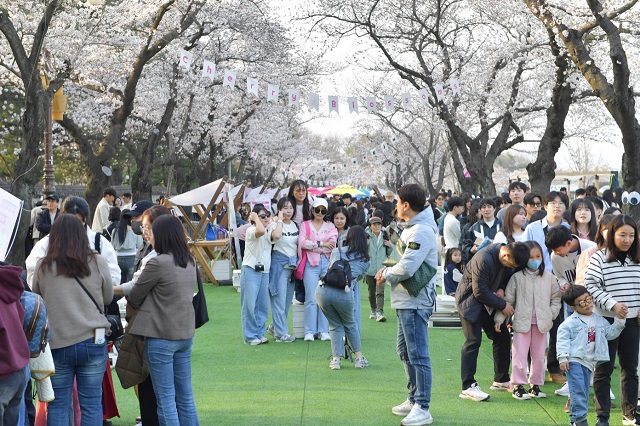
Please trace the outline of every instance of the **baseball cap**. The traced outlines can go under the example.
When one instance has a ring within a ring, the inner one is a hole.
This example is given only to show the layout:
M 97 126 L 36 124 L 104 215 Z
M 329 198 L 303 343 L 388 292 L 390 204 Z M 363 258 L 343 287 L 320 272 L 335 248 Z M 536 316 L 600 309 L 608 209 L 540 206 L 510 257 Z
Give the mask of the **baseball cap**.
M 59 202 L 59 198 L 57 194 L 51 194 L 46 197 L 46 200 L 52 200 L 58 202 Z
M 382 223 L 382 221 L 379 217 L 375 216 L 372 216 L 369 220 L 369 224 L 380 223 Z
M 318 197 L 314 200 L 312 207 L 314 207 L 313 208 L 322 206 L 326 208 L 328 208 L 328 204 L 326 200 L 322 198 Z
M 146 210 L 156 204 L 151 201 L 145 200 L 136 203 L 131 206 L 131 210 L 128 212 L 123 214 L 124 219 L 125 218 L 132 217 L 137 217 L 141 215 Z

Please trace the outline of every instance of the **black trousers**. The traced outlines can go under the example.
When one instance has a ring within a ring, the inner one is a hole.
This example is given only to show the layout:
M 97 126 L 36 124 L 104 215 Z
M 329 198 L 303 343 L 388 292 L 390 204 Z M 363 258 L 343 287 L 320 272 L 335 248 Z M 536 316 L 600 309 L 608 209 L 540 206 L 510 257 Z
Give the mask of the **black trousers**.
M 477 360 L 482 339 L 482 329 L 493 342 L 494 377 L 494 381 L 499 382 L 509 382 L 510 352 L 511 340 L 510 335 L 505 324 L 502 324 L 500 333 L 495 332 L 493 315 L 491 315 L 483 308 L 479 318 L 476 322 L 471 322 L 462 317 L 460 318 L 463 332 L 465 339 L 461 352 L 461 371 L 462 389 L 464 390 L 470 387 L 476 381 L 474 377 L 477 369 Z
M 626 319 L 626 325 L 619 337 L 609 342 L 609 349 L 610 361 L 596 367 L 593 384 L 596 410 L 597 417 L 609 418 L 611 405 L 610 394 L 611 375 L 614 369 L 615 358 L 617 352 L 620 369 L 620 377 L 621 411 L 624 416 L 631 417 L 635 415 L 638 396 L 638 377 L 637 373 L 640 337 L 640 329 L 637 318 Z M 609 322 L 613 322 L 611 318 L 606 318 Z
M 157 401 L 152 384 L 151 375 L 149 375 L 146 380 L 138 385 L 138 389 L 140 412 L 143 426 L 159 426 L 159 423 L 157 411 Z
M 564 321 L 564 304 L 560 310 L 559 314 L 553 322 L 552 327 L 549 332 L 549 344 L 547 358 L 547 369 L 550 374 L 559 373 L 557 374 L 562 374 L 559 365 L 559 361 L 557 360 L 556 351 L 557 332 L 559 325 Z

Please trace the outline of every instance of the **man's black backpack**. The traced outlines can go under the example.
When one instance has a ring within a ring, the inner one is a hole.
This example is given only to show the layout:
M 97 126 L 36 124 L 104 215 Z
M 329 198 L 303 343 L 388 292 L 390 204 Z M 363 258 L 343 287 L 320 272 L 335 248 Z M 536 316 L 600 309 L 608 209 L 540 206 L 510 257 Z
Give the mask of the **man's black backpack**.
M 351 284 L 351 269 L 348 260 L 344 259 L 343 260 L 341 247 L 338 250 L 340 257 L 340 259 L 334 262 L 327 271 L 327 272 L 323 280 L 325 285 L 336 288 L 342 289 L 348 291 Z

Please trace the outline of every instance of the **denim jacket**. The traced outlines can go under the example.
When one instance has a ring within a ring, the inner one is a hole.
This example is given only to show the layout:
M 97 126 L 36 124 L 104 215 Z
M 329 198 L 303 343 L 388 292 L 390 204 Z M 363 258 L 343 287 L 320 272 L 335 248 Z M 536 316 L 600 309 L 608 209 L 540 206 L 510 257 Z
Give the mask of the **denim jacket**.
M 588 335 L 588 325 L 582 320 L 577 312 L 575 312 L 560 325 L 557 332 L 557 341 L 556 346 L 557 358 L 559 362 L 568 362 L 572 359 L 577 359 L 584 360 L 586 356 L 586 351 Z M 625 326 L 625 320 L 616 318 L 612 324 L 596 313 L 592 313 L 596 320 L 596 335 L 594 363 L 597 365 L 609 361 L 610 359 L 607 341 L 617 338 Z

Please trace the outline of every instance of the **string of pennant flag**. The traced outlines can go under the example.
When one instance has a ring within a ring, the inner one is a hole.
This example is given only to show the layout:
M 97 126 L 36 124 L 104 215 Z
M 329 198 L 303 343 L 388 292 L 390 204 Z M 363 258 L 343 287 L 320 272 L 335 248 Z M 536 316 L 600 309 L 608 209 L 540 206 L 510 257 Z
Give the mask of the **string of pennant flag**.
M 222 86 L 232 90 L 238 82 L 237 72 L 225 68 Z M 209 60 L 203 60 L 202 76 L 213 81 L 216 74 L 216 64 Z M 180 53 L 179 65 L 185 69 L 190 70 L 194 60 L 193 53 L 182 49 Z M 260 82 L 257 78 L 246 77 L 246 92 L 259 97 Z M 288 89 L 288 106 L 300 108 L 301 93 L 299 89 Z M 307 105 L 309 110 L 320 111 L 320 93 L 307 93 Z M 279 85 L 267 84 L 266 102 L 277 102 L 280 95 Z M 413 97 L 411 92 L 403 92 L 400 97 L 400 105 L 405 110 L 410 110 L 413 106 Z M 386 94 L 382 99 L 385 112 L 395 112 L 396 104 L 394 97 Z M 334 112 L 339 113 L 339 96 L 328 96 L 327 100 L 329 113 Z M 378 100 L 374 97 L 366 97 L 364 106 L 369 113 L 376 112 L 378 108 Z M 346 97 L 349 113 L 359 113 L 359 102 L 357 97 Z M 438 102 L 445 100 L 445 88 L 443 83 L 436 83 L 434 88 Z M 460 81 L 453 78 L 448 81 L 448 85 L 454 96 L 460 94 Z M 420 104 L 424 105 L 429 102 L 429 91 L 423 88 L 417 91 Z

